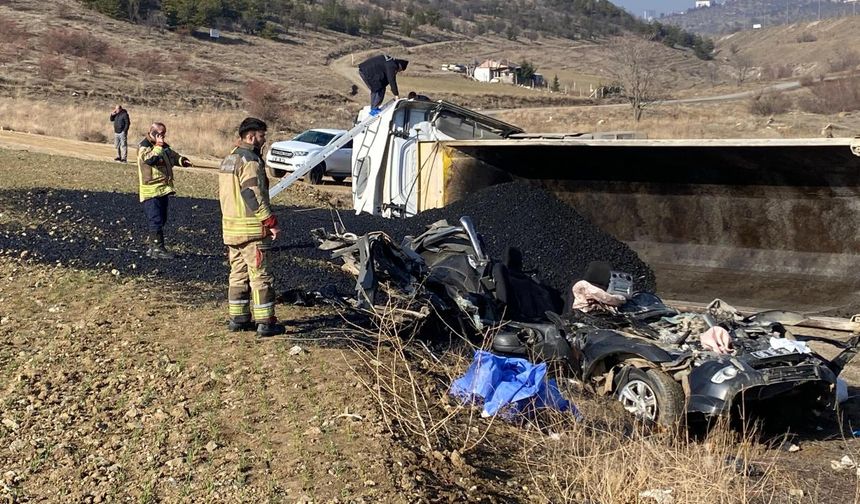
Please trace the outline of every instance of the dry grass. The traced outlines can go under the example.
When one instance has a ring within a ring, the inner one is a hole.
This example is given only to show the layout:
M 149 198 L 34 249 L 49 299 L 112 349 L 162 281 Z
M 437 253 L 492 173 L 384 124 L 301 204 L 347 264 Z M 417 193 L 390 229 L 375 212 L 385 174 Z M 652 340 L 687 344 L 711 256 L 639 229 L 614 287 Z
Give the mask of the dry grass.
M 15 20 L 8 16 L 0 15 L 0 43 L 7 44 L 22 44 L 32 35 L 24 28 Z
M 758 93 L 749 99 L 749 110 L 751 114 L 761 116 L 771 116 L 785 113 L 791 108 L 792 104 L 791 100 L 782 93 Z
M 822 127 L 828 124 L 838 125 L 844 136 L 852 136 L 860 132 L 860 118 L 856 114 L 840 117 L 836 114 L 809 114 L 797 111 L 790 111 L 780 117 L 778 122 L 770 122 L 761 117 L 750 114 L 747 101 L 702 104 L 676 104 L 654 105 L 647 109 L 642 120 L 638 124 L 632 121 L 629 106 L 605 107 L 574 107 L 542 110 L 508 111 L 500 112 L 497 117 L 518 125 L 531 132 L 546 132 L 561 133 L 612 131 L 639 131 L 651 138 L 794 138 L 819 136 Z
M 152 122 L 161 121 L 168 125 L 168 140 L 179 152 L 216 156 L 226 155 L 233 143 L 237 128 L 244 115 L 241 111 L 190 111 L 179 113 L 175 111 L 129 107 L 132 123 L 128 141 L 131 145 L 142 139 Z M 27 132 L 41 131 L 45 135 L 67 138 L 80 138 L 81 134 L 91 135 L 95 132 L 113 133 L 112 126 L 108 119 L 113 105 L 98 107 L 93 104 L 63 104 L 41 101 L 0 99 L 0 125 L 5 129 Z
M 800 502 L 798 480 L 776 467 L 774 454 L 755 442 L 752 433 L 739 434 L 719 425 L 703 442 L 690 439 L 683 431 L 656 431 L 632 421 L 617 408 L 607 407 L 607 400 L 580 395 L 572 398 L 586 417 L 578 422 L 571 414 L 541 411 L 518 426 L 494 419 L 480 419 L 475 408 L 463 405 L 447 396 L 448 387 L 467 367 L 471 350 L 467 344 L 438 356 L 417 338 L 415 327 L 401 322 L 403 313 L 391 305 L 373 314 L 374 328 L 364 331 L 367 339 L 377 344 L 356 347 L 354 354 L 364 365 L 353 370 L 375 399 L 388 429 L 397 438 L 414 445 L 423 453 L 448 460 L 454 466 L 451 474 L 438 477 L 453 482 L 461 471 L 469 472 L 469 461 L 486 467 L 495 463 L 506 464 L 495 468 L 531 483 L 513 490 L 518 497 L 527 492 L 533 502 L 570 503 L 592 502 L 615 503 L 652 502 L 643 492 L 669 492 L 674 502 L 731 503 L 777 503 Z M 490 453 L 496 454 L 499 460 L 483 458 Z
M 807 88 L 810 94 L 798 101 L 800 108 L 807 112 L 819 114 L 834 114 L 860 110 L 860 76 L 849 78 L 822 82 L 812 85 Z
M 858 45 L 858 34 L 860 34 L 860 15 L 812 22 L 801 22 L 788 25 L 777 25 L 756 30 L 748 30 L 726 35 L 715 41 L 719 56 L 729 55 L 729 48 L 733 45 L 741 49 L 757 67 L 766 67 L 773 64 L 776 58 L 782 64 L 792 67 L 796 75 L 815 75 L 832 71 L 841 66 L 843 59 L 842 55 L 852 52 Z

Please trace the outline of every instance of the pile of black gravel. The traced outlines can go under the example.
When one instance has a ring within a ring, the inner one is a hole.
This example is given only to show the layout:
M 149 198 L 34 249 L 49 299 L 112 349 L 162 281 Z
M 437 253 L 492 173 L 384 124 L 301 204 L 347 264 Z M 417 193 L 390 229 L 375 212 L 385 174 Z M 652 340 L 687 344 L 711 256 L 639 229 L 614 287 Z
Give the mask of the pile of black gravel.
M 464 215 L 469 215 L 486 243 L 490 257 L 501 258 L 506 247 L 516 247 L 523 251 L 525 270 L 535 270 L 544 282 L 563 292 L 569 287 L 573 279 L 581 277 L 590 261 L 609 261 L 616 269 L 630 273 L 637 279 L 637 288 L 654 292 L 656 285 L 654 273 L 630 247 L 600 229 L 570 206 L 562 202 L 546 190 L 519 181 L 488 187 L 444 208 L 431 210 L 409 219 L 391 220 L 378 219 L 374 224 L 398 239 L 405 235 L 417 235 L 428 225 L 443 219 L 454 225 Z M 360 233 L 370 231 L 365 222 L 359 222 Z
M 221 241 L 219 204 L 216 200 L 185 197 L 172 198 L 165 241 L 180 255 L 172 261 L 152 260 L 144 256 L 146 227 L 142 209 L 135 194 L 54 189 L 0 190 L 0 208 L 4 209 L 0 224 L 0 254 L 26 258 L 31 261 L 115 272 L 127 276 L 155 276 L 199 289 L 195 284 L 203 282 L 225 290 L 228 270 Z M 455 224 L 463 214 L 470 216 L 483 236 L 491 256 L 497 259 L 508 245 L 523 250 L 525 268 L 536 270 L 540 278 L 561 291 L 593 260 L 605 260 L 641 279 L 639 288 L 654 289 L 654 274 L 629 247 L 603 232 L 571 208 L 546 191 L 519 182 L 489 187 L 445 208 L 429 211 L 409 219 L 392 220 L 342 211 L 341 216 L 348 230 L 360 234 L 381 229 L 399 241 L 403 236 L 420 234 L 426 226 L 442 219 Z M 311 240 L 310 229 L 322 227 L 332 229 L 332 214 L 329 209 L 277 208 L 283 235 L 278 241 L 279 250 L 273 258 L 273 269 L 279 290 L 296 289 L 315 290 L 331 284 L 344 293 L 352 293 L 354 282 Z

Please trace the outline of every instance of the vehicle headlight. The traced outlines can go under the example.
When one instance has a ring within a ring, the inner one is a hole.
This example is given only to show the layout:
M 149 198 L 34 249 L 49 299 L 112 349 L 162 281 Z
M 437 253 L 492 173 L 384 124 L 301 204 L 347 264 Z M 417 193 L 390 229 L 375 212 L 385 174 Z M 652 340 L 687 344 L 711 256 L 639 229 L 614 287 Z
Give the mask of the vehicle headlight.
M 733 366 L 728 366 L 723 368 L 713 375 L 711 379 L 712 383 L 719 384 L 732 379 L 738 375 L 738 369 Z
M 307 156 L 308 155 L 308 151 L 293 151 L 294 156 L 299 157 Z

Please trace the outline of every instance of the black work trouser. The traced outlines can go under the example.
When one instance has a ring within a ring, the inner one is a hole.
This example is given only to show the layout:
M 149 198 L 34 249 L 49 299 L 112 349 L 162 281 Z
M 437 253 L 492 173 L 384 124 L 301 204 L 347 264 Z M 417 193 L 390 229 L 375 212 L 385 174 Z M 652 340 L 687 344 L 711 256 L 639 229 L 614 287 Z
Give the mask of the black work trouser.
M 372 89 L 365 76 L 360 70 L 359 75 L 363 81 L 370 91 L 370 104 L 371 108 L 379 108 L 382 104 L 386 91 L 385 86 L 380 89 Z
M 148 199 L 143 202 L 144 211 L 148 221 L 148 229 L 151 234 L 158 234 L 162 233 L 163 228 L 167 221 L 168 216 L 169 196 L 167 195 Z

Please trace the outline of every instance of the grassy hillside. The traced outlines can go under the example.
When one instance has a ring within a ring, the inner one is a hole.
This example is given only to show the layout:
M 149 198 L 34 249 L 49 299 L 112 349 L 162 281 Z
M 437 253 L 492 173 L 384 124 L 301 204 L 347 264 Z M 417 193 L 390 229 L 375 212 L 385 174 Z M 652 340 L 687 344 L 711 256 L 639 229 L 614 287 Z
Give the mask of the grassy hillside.
M 752 63 L 758 66 L 783 65 L 791 67 L 794 76 L 827 74 L 831 72 L 849 70 L 860 66 L 860 16 L 817 21 L 803 22 L 754 30 L 749 30 L 722 36 L 716 39 L 718 58 L 731 57 L 731 47 L 735 47 L 739 53 L 748 56 Z M 774 58 L 774 50 L 779 47 L 779 58 Z
M 729 0 L 709 8 L 690 9 L 683 14 L 668 16 L 662 20 L 696 33 L 711 34 L 720 34 L 752 29 L 753 24 L 760 24 L 765 27 L 839 17 L 851 16 L 857 13 L 857 5 L 840 1 L 794 0 Z
M 490 109 L 544 106 L 566 106 L 587 102 L 590 89 L 611 80 L 607 72 L 613 52 L 604 39 L 597 41 L 574 41 L 563 37 L 543 36 L 533 40 L 491 34 L 467 36 L 425 25 L 407 37 L 389 27 L 378 37 L 354 36 L 323 28 L 294 28 L 274 39 L 225 30 L 217 43 L 208 39 L 208 32 L 159 28 L 109 17 L 72 0 L 59 0 L 47 6 L 39 0 L 12 0 L 0 3 L 0 106 L 3 110 L 0 128 L 99 141 L 111 132 L 105 116 L 116 101 L 126 104 L 132 112 L 134 136 L 141 134 L 149 121 L 158 118 L 182 128 L 173 128 L 174 142 L 192 153 L 219 155 L 229 144 L 234 123 L 245 114 L 262 115 L 286 135 L 312 126 L 347 127 L 368 96 L 355 74 L 355 66 L 367 56 L 383 50 L 403 56 L 413 62 L 400 81 L 404 91 L 415 90 L 475 108 Z M 558 75 L 561 93 L 499 84 L 481 84 L 439 69 L 443 63 L 472 63 L 490 58 L 532 62 L 549 80 Z M 706 64 L 688 50 L 671 49 L 655 41 L 667 78 L 667 94 L 671 95 L 702 83 L 707 73 Z

